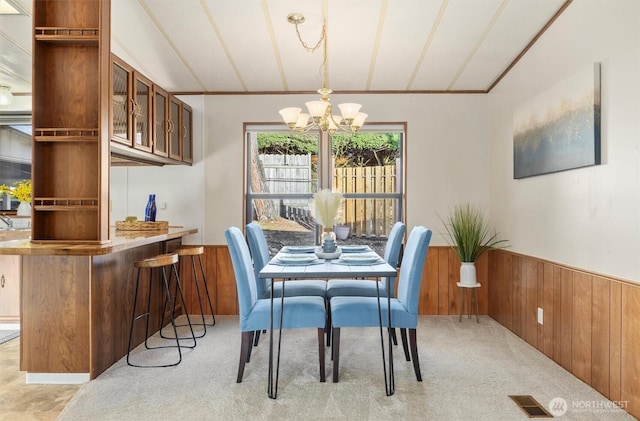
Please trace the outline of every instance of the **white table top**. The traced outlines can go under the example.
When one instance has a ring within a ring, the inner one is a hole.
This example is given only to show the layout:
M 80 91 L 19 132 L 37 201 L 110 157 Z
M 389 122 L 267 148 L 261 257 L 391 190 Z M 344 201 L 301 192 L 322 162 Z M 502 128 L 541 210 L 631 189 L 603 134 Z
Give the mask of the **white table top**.
M 282 265 L 273 263 L 282 253 L 282 249 L 259 273 L 260 278 L 339 278 L 376 277 L 390 277 L 398 275 L 396 269 L 386 262 L 368 265 L 358 264 L 346 264 L 338 263 L 339 259 L 328 260 L 320 259 L 323 263 L 315 264 L 294 264 Z

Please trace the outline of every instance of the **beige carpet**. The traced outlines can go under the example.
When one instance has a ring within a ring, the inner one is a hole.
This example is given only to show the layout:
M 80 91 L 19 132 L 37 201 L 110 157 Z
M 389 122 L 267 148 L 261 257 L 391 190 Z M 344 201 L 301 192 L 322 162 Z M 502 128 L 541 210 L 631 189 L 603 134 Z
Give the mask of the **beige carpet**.
M 411 362 L 405 362 L 401 346 L 395 348 L 396 392 L 391 398 L 385 395 L 378 329 L 342 329 L 341 382 L 332 384 L 330 352 L 327 347 L 327 383 L 318 382 L 316 335 L 315 329 L 284 331 L 278 400 L 269 399 L 266 394 L 268 343 L 264 337 L 246 367 L 243 383 L 235 383 L 240 339 L 237 316 L 219 316 L 217 324 L 200 340 L 196 348 L 185 352 L 183 362 L 175 368 L 147 369 L 129 367 L 123 359 L 93 381 L 83 385 L 58 420 L 333 420 L 522 420 L 529 419 L 507 395 L 531 395 L 547 409 L 552 398 L 564 398 L 569 408 L 562 420 L 629 420 L 633 418 L 619 409 L 608 409 L 608 400 L 487 316 L 481 317 L 480 324 L 466 318 L 460 324 L 455 316 L 421 316 L 419 323 L 418 336 L 423 382 L 416 382 Z M 149 353 L 138 346 L 135 356 L 154 362 Z M 585 409 L 597 404 L 606 408 Z

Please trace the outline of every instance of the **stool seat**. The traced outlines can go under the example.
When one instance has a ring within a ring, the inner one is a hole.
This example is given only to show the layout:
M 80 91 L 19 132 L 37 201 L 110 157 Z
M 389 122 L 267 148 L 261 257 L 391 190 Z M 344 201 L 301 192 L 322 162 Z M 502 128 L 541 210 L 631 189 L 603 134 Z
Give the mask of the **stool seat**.
M 177 253 L 170 253 L 156 256 L 142 260 L 134 262 L 134 267 L 141 268 L 150 268 L 166 266 L 177 263 L 179 258 Z
M 178 256 L 193 256 L 200 255 L 204 254 L 204 247 L 202 246 L 182 246 L 176 250 Z

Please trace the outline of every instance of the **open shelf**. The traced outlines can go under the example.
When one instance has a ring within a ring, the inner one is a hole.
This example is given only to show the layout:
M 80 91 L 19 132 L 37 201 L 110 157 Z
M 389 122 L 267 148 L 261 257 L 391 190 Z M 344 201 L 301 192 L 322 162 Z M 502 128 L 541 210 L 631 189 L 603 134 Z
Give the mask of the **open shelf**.
M 99 42 L 99 28 L 79 28 L 57 27 L 35 27 L 35 38 L 37 41 L 58 42 L 64 42 L 97 43 Z
M 34 131 L 34 138 L 36 142 L 73 142 L 77 141 L 84 142 L 95 142 L 99 141 L 99 128 L 36 128 Z

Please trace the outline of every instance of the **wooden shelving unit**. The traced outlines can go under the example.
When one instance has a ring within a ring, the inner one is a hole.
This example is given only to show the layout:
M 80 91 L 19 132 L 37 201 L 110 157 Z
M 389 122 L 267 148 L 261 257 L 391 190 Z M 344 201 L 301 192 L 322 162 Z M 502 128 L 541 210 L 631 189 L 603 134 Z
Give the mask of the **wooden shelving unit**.
M 109 241 L 108 208 L 109 186 L 109 134 L 110 10 L 110 0 L 35 0 L 34 4 L 33 147 L 33 201 L 32 242 L 104 243 Z

